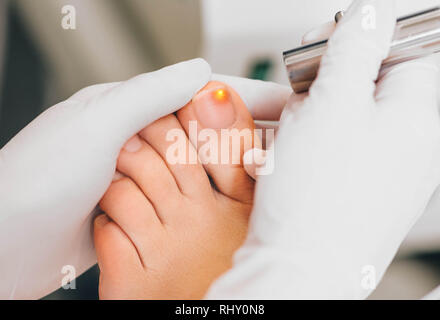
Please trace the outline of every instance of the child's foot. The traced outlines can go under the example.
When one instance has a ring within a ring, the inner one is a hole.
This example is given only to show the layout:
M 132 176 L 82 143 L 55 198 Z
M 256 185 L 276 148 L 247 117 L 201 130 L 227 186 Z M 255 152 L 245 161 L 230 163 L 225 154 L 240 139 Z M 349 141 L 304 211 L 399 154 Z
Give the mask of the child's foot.
M 253 121 L 243 102 L 233 90 L 221 83 L 212 82 L 198 94 L 190 104 L 178 112 L 177 116 L 171 115 L 158 120 L 128 142 L 119 156 L 117 170 L 126 176 L 111 185 L 99 204 L 107 215 L 99 215 L 95 221 L 95 244 L 101 273 L 99 291 L 102 299 L 201 299 L 214 280 L 231 267 L 233 254 L 245 239 L 252 202 L 254 182 L 244 171 L 242 164 L 215 164 L 215 150 L 207 151 L 208 144 L 199 141 L 198 145 L 204 162 L 204 166 L 193 159 L 196 152 L 187 137 L 191 129 L 190 121 L 199 120 L 197 124 L 201 140 L 207 136 L 213 137 L 213 131 L 203 134 L 202 128 L 215 128 L 219 136 L 217 140 L 219 147 L 218 160 L 227 148 L 232 151 L 233 147 L 221 148 L 220 128 L 251 129 L 244 132 L 245 138 L 253 138 Z M 184 163 L 170 164 L 176 161 L 176 150 L 183 151 L 175 146 L 178 139 L 183 143 L 187 152 Z M 246 150 L 252 148 L 252 144 L 245 146 L 243 140 L 238 140 L 239 160 Z M 169 141 L 171 137 L 180 136 L 177 140 Z M 216 144 L 207 138 L 207 143 Z

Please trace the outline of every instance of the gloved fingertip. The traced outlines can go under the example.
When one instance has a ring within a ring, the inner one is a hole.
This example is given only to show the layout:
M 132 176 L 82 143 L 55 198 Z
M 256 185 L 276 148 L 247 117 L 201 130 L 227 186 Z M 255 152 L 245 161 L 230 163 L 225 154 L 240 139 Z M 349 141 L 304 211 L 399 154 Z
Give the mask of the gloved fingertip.
M 309 31 L 305 34 L 304 35 L 302 39 L 302 45 L 306 45 L 315 42 L 321 41 L 329 38 L 334 31 L 336 26 L 337 25 L 333 22 L 329 22 L 320 26 Z
M 170 82 L 170 79 L 174 79 L 174 82 L 179 85 L 178 89 L 183 92 L 190 91 L 194 95 L 199 91 L 210 81 L 212 77 L 212 73 L 211 68 L 207 61 L 202 58 L 197 58 L 185 61 L 169 66 L 163 68 L 153 73 L 159 74 L 166 82 Z
M 370 41 L 370 49 L 376 49 L 375 46 L 384 51 L 388 51 L 392 37 L 394 33 L 396 21 L 396 9 L 395 0 L 358 0 L 353 2 L 341 20 L 338 24 L 338 40 L 342 42 L 344 37 L 349 39 L 348 45 L 360 45 L 365 41 Z M 362 50 L 361 46 L 358 50 Z
M 93 111 L 88 114 L 90 122 L 95 122 L 99 124 L 95 129 L 110 137 L 115 131 L 120 138 L 114 145 L 115 148 L 121 148 L 119 144 L 121 140 L 125 141 L 138 132 L 159 118 L 177 111 L 190 101 L 194 95 L 204 87 L 211 78 L 211 68 L 205 60 L 197 58 L 172 65 L 153 72 L 139 75 L 132 78 L 103 93 L 93 103 Z M 114 142 L 108 139 L 109 144 Z
M 211 68 L 209 64 L 205 59 L 199 57 L 187 61 L 182 63 L 185 63 L 190 66 L 197 68 L 201 68 L 200 69 L 202 73 L 207 73 L 211 74 Z
M 245 152 L 243 156 L 243 160 L 244 168 L 248 175 L 254 179 L 255 181 L 257 178 L 257 168 L 258 168 L 264 164 L 266 159 L 266 152 L 263 150 L 258 148 L 254 148 Z
M 193 59 L 178 63 L 174 65 L 166 67 L 158 71 L 167 72 L 168 70 L 171 72 L 180 76 L 178 77 L 185 77 L 186 81 L 184 83 L 192 85 L 193 80 L 200 84 L 197 86 L 199 87 L 197 91 L 201 89 L 208 83 L 212 76 L 211 68 L 207 61 L 202 58 Z
M 190 69 L 194 72 L 194 78 L 201 78 L 202 82 L 207 82 L 211 79 L 212 75 L 212 72 L 211 67 L 207 61 L 202 58 L 196 58 L 186 62 L 186 63 Z M 203 83 L 203 87 L 205 84 L 207 83 Z
M 319 73 L 311 89 L 320 92 L 330 98 L 340 99 L 348 90 L 359 97 L 366 99 L 371 97 L 374 91 L 374 84 L 377 79 L 383 60 L 388 56 L 396 24 L 395 0 L 358 0 L 353 2 L 343 17 L 338 23 L 336 28 L 329 40 L 327 50 L 322 58 Z

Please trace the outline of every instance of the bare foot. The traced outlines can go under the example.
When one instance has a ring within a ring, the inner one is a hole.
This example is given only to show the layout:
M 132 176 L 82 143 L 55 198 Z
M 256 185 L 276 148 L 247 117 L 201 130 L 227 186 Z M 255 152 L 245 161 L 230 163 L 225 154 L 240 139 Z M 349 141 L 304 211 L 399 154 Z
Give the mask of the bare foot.
M 177 113 L 158 120 L 128 142 L 119 156 L 117 168 L 125 177 L 113 182 L 99 204 L 105 213 L 95 219 L 95 244 L 101 272 L 99 290 L 100 298 L 107 299 L 201 299 L 215 279 L 231 267 L 233 254 L 242 244 L 246 235 L 255 182 L 245 173 L 241 159 L 244 151 L 254 146 L 245 144 L 246 139 L 253 141 L 253 121 L 240 97 L 230 88 L 220 82 L 211 82 L 184 108 Z M 234 143 L 216 153 L 206 152 L 208 144 L 216 145 L 205 136 L 214 137 L 213 132 L 218 134 L 217 141 L 221 145 L 221 128 L 248 129 L 238 141 L 239 163 L 231 163 L 234 151 L 230 153 L 229 162 L 220 162 L 225 150 L 233 151 Z M 174 149 L 187 150 L 183 161 L 176 161 Z M 190 144 L 188 137 L 193 127 L 189 121 L 197 121 L 196 133 L 202 142 L 192 135 Z M 197 151 L 204 150 L 203 154 L 199 154 L 203 164 L 197 160 Z M 207 134 L 202 134 L 205 128 L 215 128 Z M 180 146 L 176 149 L 176 140 L 180 140 Z M 178 139 L 169 141 L 172 136 Z

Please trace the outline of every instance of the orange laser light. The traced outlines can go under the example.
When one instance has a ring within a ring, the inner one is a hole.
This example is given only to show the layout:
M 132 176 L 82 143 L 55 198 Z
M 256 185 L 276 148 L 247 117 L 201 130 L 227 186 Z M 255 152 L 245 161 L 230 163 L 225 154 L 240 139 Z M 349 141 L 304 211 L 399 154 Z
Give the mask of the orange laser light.
M 214 94 L 215 99 L 219 101 L 223 101 L 226 100 L 228 94 L 226 90 L 224 89 L 219 89 L 215 91 Z

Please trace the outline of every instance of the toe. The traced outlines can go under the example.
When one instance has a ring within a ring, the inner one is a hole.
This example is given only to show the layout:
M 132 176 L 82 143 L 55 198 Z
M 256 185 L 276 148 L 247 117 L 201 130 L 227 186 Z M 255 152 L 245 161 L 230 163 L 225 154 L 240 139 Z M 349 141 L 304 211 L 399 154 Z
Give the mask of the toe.
M 120 279 L 122 275 L 127 273 L 128 270 L 137 272 L 142 270 L 142 266 L 141 261 L 135 247 L 125 233 L 121 230 L 119 226 L 110 220 L 107 215 L 101 214 L 95 219 L 94 228 L 94 234 L 95 248 L 101 273 L 101 278 L 108 278 L 107 283 L 114 280 Z
M 243 202 L 250 203 L 253 197 L 254 180 L 244 170 L 242 158 L 244 153 L 255 146 L 259 146 L 259 140 L 255 135 L 256 131 L 253 120 L 244 102 L 234 90 L 221 82 L 210 82 L 202 91 L 197 94 L 191 102 L 177 113 L 178 119 L 186 131 L 191 141 L 198 151 L 198 155 L 219 192 L 230 198 Z
M 131 179 L 140 189 L 153 206 L 156 212 L 160 217 L 162 222 L 166 223 L 166 218 L 160 214 L 171 210 L 176 201 L 169 201 L 171 198 L 177 200 L 182 197 L 180 190 L 174 177 L 168 168 L 165 162 L 157 152 L 144 140 L 135 135 L 125 146 L 119 156 L 117 166 L 118 171 Z
M 101 200 L 100 205 L 101 209 L 111 218 L 113 222 L 121 228 L 128 237 L 139 252 L 141 260 L 144 255 L 154 249 L 154 239 L 159 238 L 163 230 L 163 226 L 158 215 L 152 205 L 139 188 L 131 179 L 125 177 L 120 180 L 113 182 Z
M 166 163 L 169 170 L 174 177 L 177 184 L 181 192 L 185 195 L 200 195 L 207 191 L 211 191 L 209 179 L 202 165 L 198 160 L 196 151 L 190 142 L 184 130 L 175 115 L 169 115 L 158 120 L 141 131 L 139 134 L 161 157 Z

